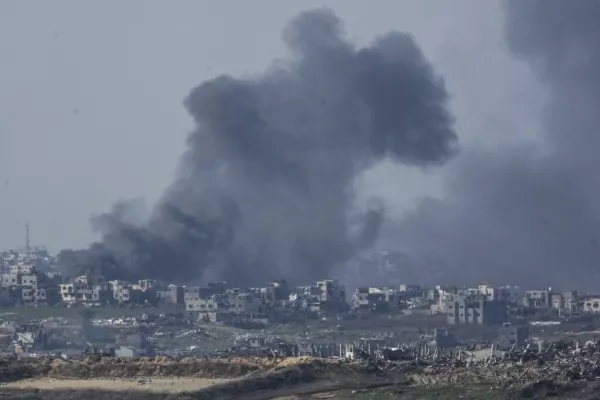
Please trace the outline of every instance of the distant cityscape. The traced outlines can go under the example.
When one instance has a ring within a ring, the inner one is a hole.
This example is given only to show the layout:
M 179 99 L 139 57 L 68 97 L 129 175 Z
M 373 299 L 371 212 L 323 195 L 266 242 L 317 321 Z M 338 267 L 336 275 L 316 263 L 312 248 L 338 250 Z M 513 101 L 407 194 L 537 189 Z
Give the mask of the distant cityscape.
M 198 319 L 208 322 L 218 322 L 228 318 L 242 318 L 268 320 L 288 320 L 297 314 L 315 316 L 322 313 L 387 314 L 446 314 L 448 324 L 501 324 L 514 316 L 524 316 L 541 311 L 551 311 L 562 314 L 600 314 L 600 295 L 570 291 L 555 291 L 550 288 L 525 290 L 511 286 L 496 287 L 490 283 L 482 283 L 474 288 L 440 285 L 429 287 L 407 283 L 392 287 L 360 287 L 348 294 L 346 287 L 336 279 L 327 279 L 300 286 L 291 286 L 284 280 L 265 283 L 263 287 L 241 288 L 229 287 L 226 282 L 213 282 L 204 286 L 196 285 L 185 286 L 149 279 L 128 282 L 123 280 L 106 280 L 101 276 L 85 275 L 70 277 L 60 275 L 56 260 L 43 248 L 29 248 L 28 251 L 5 251 L 0 253 L 1 286 L 0 291 L 0 305 L 7 307 L 25 306 L 30 307 L 60 306 L 64 307 L 169 306 L 181 309 Z

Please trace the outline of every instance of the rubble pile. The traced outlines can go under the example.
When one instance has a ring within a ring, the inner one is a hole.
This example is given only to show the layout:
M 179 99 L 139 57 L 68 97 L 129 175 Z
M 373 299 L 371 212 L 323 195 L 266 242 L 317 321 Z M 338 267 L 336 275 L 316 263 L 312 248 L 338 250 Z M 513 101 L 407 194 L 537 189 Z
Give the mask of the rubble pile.
M 134 317 L 123 317 L 121 318 L 95 319 L 91 321 L 92 325 L 103 326 L 107 325 L 111 326 L 137 326 L 139 323 L 138 319 Z
M 492 347 L 486 348 L 459 349 L 455 351 L 436 349 L 430 352 L 420 352 L 414 357 L 400 357 L 392 360 L 378 353 L 372 355 L 366 354 L 354 360 L 335 358 L 289 357 L 234 357 L 212 358 L 190 357 L 175 359 L 168 357 L 138 358 L 111 358 L 91 357 L 77 361 L 67 361 L 51 357 L 29 358 L 6 358 L 0 360 L 0 381 L 10 381 L 29 378 L 44 377 L 55 379 L 99 379 L 162 377 L 227 378 L 245 378 L 228 386 L 234 385 L 236 391 L 247 390 L 249 385 L 256 389 L 263 389 L 282 382 L 295 383 L 317 380 L 341 381 L 349 377 L 356 381 L 380 379 L 396 384 L 419 386 L 486 385 L 517 388 L 541 382 L 550 382 L 555 385 L 576 384 L 597 381 L 600 377 L 600 341 L 586 343 L 559 341 L 547 344 L 529 345 L 525 348 L 500 351 Z
M 368 368 L 384 372 L 401 369 L 415 385 L 441 385 L 490 383 L 522 385 L 527 382 L 550 381 L 564 383 L 582 381 L 594 381 L 600 379 L 600 341 L 589 341 L 582 346 L 579 342 L 557 341 L 544 346 L 540 344 L 536 346 L 529 345 L 524 349 L 505 351 L 497 351 L 493 346 L 487 349 L 459 350 L 459 352 L 446 353 L 438 350 L 425 355 L 418 356 L 409 361 L 393 361 L 371 357 L 360 361 Z
M 211 339 L 213 336 L 204 330 L 202 329 L 196 328 L 194 329 L 186 330 L 174 333 L 172 337 L 180 339 L 180 338 L 193 339 Z

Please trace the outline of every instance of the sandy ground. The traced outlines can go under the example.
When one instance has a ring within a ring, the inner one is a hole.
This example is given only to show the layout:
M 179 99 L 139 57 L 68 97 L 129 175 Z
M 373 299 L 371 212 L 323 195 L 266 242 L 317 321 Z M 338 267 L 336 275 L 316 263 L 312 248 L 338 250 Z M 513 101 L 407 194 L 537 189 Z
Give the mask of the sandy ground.
M 55 389 L 89 389 L 112 390 L 142 390 L 158 392 L 178 392 L 199 390 L 213 385 L 230 381 L 229 379 L 204 379 L 182 378 L 157 378 L 147 379 L 139 378 L 134 380 L 124 379 L 65 380 L 51 379 L 35 379 L 12 382 L 2 386 L 9 388 L 24 389 L 40 389 L 44 390 Z

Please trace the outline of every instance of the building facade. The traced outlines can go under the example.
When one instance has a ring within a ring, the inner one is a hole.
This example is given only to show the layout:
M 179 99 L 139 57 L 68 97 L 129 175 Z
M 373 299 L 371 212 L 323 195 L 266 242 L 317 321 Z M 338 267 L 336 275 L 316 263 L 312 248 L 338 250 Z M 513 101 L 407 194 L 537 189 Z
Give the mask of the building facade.
M 494 300 L 489 300 L 479 297 L 472 297 L 454 296 L 450 304 L 447 315 L 447 322 L 450 324 L 480 324 L 489 325 L 500 324 L 506 321 L 507 314 L 507 307 L 505 302 Z

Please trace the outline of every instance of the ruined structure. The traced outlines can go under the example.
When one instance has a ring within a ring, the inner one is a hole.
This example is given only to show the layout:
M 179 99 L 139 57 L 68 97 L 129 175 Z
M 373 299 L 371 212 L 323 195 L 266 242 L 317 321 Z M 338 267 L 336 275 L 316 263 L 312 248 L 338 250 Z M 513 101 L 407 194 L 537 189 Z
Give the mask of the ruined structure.
M 507 314 L 507 306 L 505 302 L 497 300 L 488 300 L 479 296 L 470 296 L 454 295 L 449 306 L 447 317 L 447 322 L 450 324 L 464 323 L 479 324 L 501 324 L 506 320 Z

